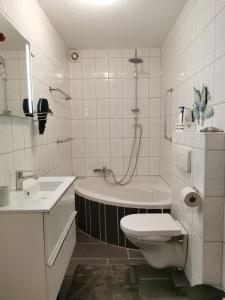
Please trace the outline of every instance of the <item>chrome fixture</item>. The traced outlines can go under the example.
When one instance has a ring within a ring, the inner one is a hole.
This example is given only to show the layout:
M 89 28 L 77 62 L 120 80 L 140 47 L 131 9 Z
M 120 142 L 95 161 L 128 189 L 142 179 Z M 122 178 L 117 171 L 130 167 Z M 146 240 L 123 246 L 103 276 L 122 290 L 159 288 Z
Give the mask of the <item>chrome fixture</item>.
M 111 169 L 107 169 L 104 165 L 101 170 L 100 167 L 98 170 L 98 168 L 93 170 L 94 173 L 104 174 L 105 173 Z
M 10 115 L 11 113 L 12 112 L 8 110 L 7 93 L 7 79 L 6 64 L 5 60 L 1 55 L 0 57 L 0 66 L 2 66 L 3 85 L 3 90 L 4 104 L 4 108 L 2 113 L 5 115 Z
M 219 129 L 215 127 L 207 127 L 205 128 L 200 130 L 200 132 L 206 133 L 210 133 L 208 132 L 213 133 L 224 132 L 224 130 L 223 129 Z
M 31 171 L 25 171 L 19 170 L 17 171 L 16 172 L 16 191 L 22 191 L 23 189 L 23 181 L 30 178 L 38 179 L 38 176 L 34 174 L 29 175 L 25 176 L 22 174 L 29 172 L 33 172 Z
M 171 88 L 167 90 L 165 95 L 164 98 L 164 139 L 168 140 L 168 141 L 172 142 L 172 137 L 168 137 L 167 134 L 167 102 L 168 94 L 172 94 L 173 93 L 173 89 Z
M 49 87 L 49 91 L 52 92 L 56 91 L 57 92 L 62 93 L 60 94 L 64 95 L 66 100 L 71 100 L 72 99 L 71 96 L 66 93 L 60 89 L 58 88 Z
M 135 113 L 139 113 L 140 112 L 139 108 L 132 108 L 132 112 Z
M 120 186 L 127 185 L 131 181 L 133 177 L 136 170 L 138 160 L 139 156 L 141 143 L 142 135 L 142 125 L 138 123 L 138 114 L 140 111 L 138 107 L 138 78 L 137 65 L 144 62 L 143 61 L 143 60 L 137 56 L 137 49 L 135 49 L 135 57 L 128 60 L 135 65 L 134 79 L 135 77 L 135 105 L 132 109 L 132 111 L 135 115 L 134 120 L 134 131 L 133 142 L 130 155 L 128 166 L 126 171 L 122 178 L 118 180 L 115 175 L 113 170 L 111 169 L 106 169 L 108 168 L 104 167 L 101 169 L 95 169 L 94 172 L 97 173 L 101 173 L 106 181 L 110 183 L 111 184 L 122 185 Z M 107 175 L 110 175 L 111 174 L 113 179 L 113 183 L 108 180 Z M 135 159 L 134 164 L 135 165 L 131 168 L 133 156 Z M 136 147 L 135 147 L 137 142 L 137 148 L 135 156 L 134 154 Z M 138 137 L 138 129 L 140 130 L 139 135 Z
M 73 138 L 68 138 L 63 140 L 57 139 L 56 142 L 57 144 L 64 143 L 68 143 L 66 142 L 72 141 L 75 139 Z

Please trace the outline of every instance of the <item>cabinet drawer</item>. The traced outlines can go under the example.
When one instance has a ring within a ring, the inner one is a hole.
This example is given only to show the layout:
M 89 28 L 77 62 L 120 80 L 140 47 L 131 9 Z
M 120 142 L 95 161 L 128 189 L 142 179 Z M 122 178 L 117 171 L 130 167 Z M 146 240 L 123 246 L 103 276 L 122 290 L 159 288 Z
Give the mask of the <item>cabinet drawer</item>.
M 72 223 L 69 228 L 65 238 L 54 260 L 52 265 L 50 266 L 46 266 L 47 286 L 47 299 L 50 300 L 54 300 L 56 299 L 60 289 L 66 270 L 72 254 L 76 241 L 76 232 L 75 219 L 73 219 Z
M 47 262 L 49 258 L 54 250 L 55 247 L 68 221 L 72 213 L 75 209 L 74 190 L 73 184 L 63 195 L 54 207 L 49 213 L 44 213 L 44 226 L 45 248 L 45 254 L 46 260 Z

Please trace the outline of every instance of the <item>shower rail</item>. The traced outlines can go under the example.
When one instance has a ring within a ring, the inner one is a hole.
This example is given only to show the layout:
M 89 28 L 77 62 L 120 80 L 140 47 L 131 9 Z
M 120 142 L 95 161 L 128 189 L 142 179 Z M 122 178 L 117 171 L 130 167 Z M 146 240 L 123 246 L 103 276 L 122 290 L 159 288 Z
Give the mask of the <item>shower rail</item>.
M 172 137 L 168 137 L 167 134 L 167 97 L 168 93 L 172 93 L 171 94 L 173 93 L 173 89 L 171 88 L 167 90 L 165 95 L 164 98 L 164 139 L 168 140 L 168 141 L 172 142 Z
M 50 93 L 51 92 L 55 91 L 60 93 L 65 96 L 65 98 L 67 101 L 72 99 L 72 97 L 59 88 L 54 88 L 50 86 L 49 89 Z

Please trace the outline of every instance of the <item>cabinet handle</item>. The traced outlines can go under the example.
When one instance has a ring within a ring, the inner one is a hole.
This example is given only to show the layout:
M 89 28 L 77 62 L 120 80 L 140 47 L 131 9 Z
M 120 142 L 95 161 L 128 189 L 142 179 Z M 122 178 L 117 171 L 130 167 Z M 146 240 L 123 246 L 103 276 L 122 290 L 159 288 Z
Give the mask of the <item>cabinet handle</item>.
M 57 243 L 49 258 L 47 266 L 52 267 L 63 245 L 65 239 L 67 235 L 74 220 L 77 213 L 78 212 L 74 211 L 73 212 L 70 217 Z

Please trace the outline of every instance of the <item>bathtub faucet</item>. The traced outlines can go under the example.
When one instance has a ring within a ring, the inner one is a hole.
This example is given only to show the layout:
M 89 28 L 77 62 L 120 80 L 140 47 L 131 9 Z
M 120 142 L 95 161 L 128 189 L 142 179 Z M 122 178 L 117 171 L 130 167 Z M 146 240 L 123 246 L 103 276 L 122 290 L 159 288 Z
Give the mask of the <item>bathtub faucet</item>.
M 104 174 L 109 170 L 104 166 L 103 165 L 102 169 L 94 169 L 93 172 L 95 173 Z

